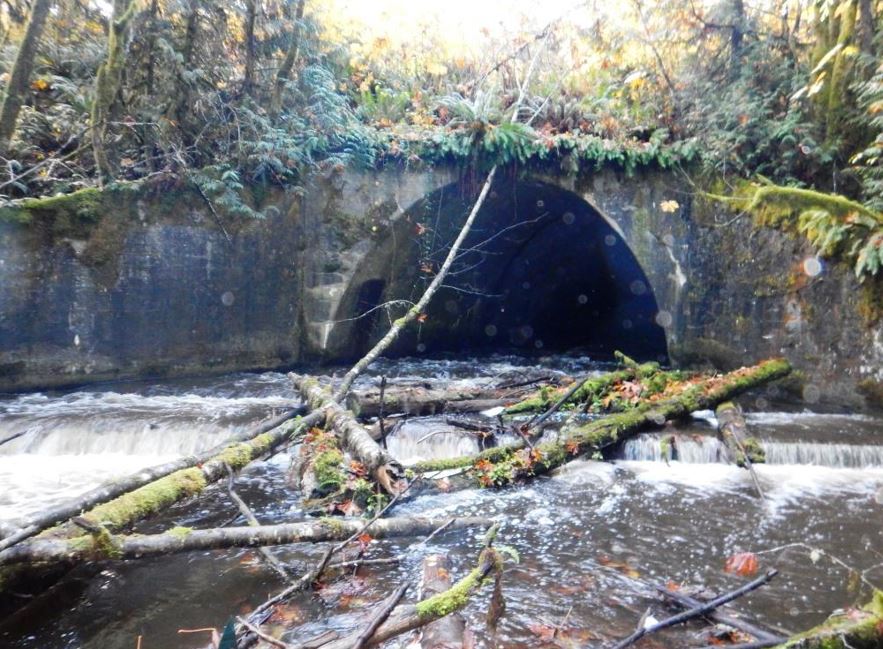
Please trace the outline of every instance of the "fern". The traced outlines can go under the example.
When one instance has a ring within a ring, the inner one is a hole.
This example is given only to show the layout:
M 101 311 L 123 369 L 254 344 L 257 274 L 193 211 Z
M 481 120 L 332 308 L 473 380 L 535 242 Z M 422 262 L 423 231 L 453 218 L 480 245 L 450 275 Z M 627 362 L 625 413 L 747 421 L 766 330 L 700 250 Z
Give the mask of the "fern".
M 841 196 L 801 188 L 777 186 L 764 179 L 763 185 L 743 187 L 734 197 L 712 197 L 729 201 L 755 215 L 759 224 L 797 232 L 803 235 L 821 256 L 845 260 L 852 265 L 856 276 L 860 280 L 877 275 L 883 267 L 883 215 L 866 206 Z

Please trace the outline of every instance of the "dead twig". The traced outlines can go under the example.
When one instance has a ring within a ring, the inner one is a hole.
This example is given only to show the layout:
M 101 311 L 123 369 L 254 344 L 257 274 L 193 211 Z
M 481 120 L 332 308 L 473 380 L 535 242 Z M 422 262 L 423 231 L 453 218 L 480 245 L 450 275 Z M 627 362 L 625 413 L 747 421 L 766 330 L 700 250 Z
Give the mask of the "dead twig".
M 387 602 L 370 621 L 368 625 L 362 633 L 358 637 L 353 645 L 353 649 L 363 649 L 379 627 L 387 620 L 392 612 L 404 595 L 409 586 L 406 584 L 399 587 L 388 600 Z
M 248 506 L 234 490 L 234 474 L 229 465 L 225 465 L 228 472 L 228 482 L 227 487 L 229 496 L 237 506 L 240 512 L 244 517 L 250 526 L 257 527 L 261 525 L 259 521 Z M 258 551 L 268 566 L 282 578 L 286 582 L 293 583 L 292 576 L 281 561 L 266 547 L 259 547 Z
M 683 623 L 692 619 L 703 616 L 717 608 L 746 594 L 764 585 L 777 575 L 778 571 L 772 570 L 762 576 L 737 589 L 708 602 L 649 626 L 638 629 L 631 635 L 613 646 L 612 649 L 623 649 L 648 634 Z
M 295 649 L 295 647 L 273 637 L 263 632 L 258 628 L 251 624 L 246 620 L 238 616 L 235 620 L 262 640 L 281 649 Z

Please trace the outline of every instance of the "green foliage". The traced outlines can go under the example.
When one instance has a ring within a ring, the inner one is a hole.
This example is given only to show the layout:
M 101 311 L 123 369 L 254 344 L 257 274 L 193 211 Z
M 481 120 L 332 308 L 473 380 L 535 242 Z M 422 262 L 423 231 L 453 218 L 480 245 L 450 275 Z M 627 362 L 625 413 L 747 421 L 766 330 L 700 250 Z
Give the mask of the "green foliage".
M 859 101 L 867 127 L 877 133 L 873 140 L 851 160 L 863 182 L 862 190 L 864 201 L 870 208 L 883 213 L 883 62 L 876 67 L 869 80 L 856 83 L 856 89 Z
M 410 102 L 410 93 L 380 87 L 373 91 L 365 90 L 360 93 L 358 101 L 359 111 L 362 117 L 369 122 L 390 124 L 403 121 L 406 117 Z
M 791 101 L 790 97 L 803 82 L 804 72 L 779 52 L 759 44 L 747 51 L 745 65 L 751 67 L 752 73 L 740 75 L 736 80 L 728 81 L 712 77 L 698 77 L 692 80 L 686 91 L 692 103 L 684 118 L 687 130 L 703 142 L 702 160 L 705 168 L 716 174 L 746 177 L 755 174 L 762 174 L 779 182 L 800 182 L 810 179 L 834 162 L 836 151 L 823 143 L 824 133 L 820 125 L 815 123 L 802 105 Z
M 733 199 L 734 205 L 753 213 L 760 224 L 794 231 L 805 236 L 822 256 L 844 260 L 852 264 L 856 276 L 860 279 L 878 275 L 883 267 L 883 215 L 866 206 L 842 196 L 798 188 L 773 185 L 764 179 L 763 185 L 746 185 L 740 188 Z

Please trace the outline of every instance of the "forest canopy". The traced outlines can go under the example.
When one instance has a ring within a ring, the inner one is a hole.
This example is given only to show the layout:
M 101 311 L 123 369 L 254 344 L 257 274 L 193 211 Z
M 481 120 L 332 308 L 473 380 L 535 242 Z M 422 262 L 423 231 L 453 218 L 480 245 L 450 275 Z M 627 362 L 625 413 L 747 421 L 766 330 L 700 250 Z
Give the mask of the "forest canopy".
M 3 169 L 0 193 L 8 199 L 58 193 L 125 180 L 193 183 L 230 214 L 257 216 L 238 196 L 245 185 L 271 183 L 296 189 L 305 171 L 343 165 L 421 164 L 453 159 L 488 168 L 495 163 L 548 164 L 572 173 L 586 166 L 612 165 L 630 172 L 641 166 L 680 167 L 695 177 L 723 180 L 728 198 L 769 212 L 741 182 L 754 181 L 835 193 L 870 210 L 863 223 L 850 223 L 852 211 L 813 218 L 797 208 L 793 225 L 834 246 L 848 245 L 854 258 L 868 245 L 860 274 L 874 274 L 883 263 L 879 212 L 883 204 L 883 83 L 881 7 L 879 0 L 631 0 L 621 3 L 513 3 L 503 10 L 493 3 L 361 3 L 348 0 L 112 0 L 7 0 L 0 5 L 4 94 L 0 122 Z M 537 64 L 517 124 L 507 124 L 529 61 Z M 840 230 L 858 232 L 858 249 Z M 805 209 L 827 209 L 811 201 Z

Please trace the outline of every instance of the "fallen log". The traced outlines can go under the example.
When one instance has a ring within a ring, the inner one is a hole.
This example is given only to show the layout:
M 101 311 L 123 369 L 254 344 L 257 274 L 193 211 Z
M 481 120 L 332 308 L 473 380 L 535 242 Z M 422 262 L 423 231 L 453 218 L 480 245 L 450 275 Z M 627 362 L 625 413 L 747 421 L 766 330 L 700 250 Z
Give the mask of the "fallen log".
M 73 563 L 81 561 L 131 559 L 145 558 L 185 552 L 238 547 L 252 548 L 297 543 L 314 543 L 346 539 L 363 528 L 365 522 L 358 520 L 334 519 L 321 519 L 313 521 L 274 525 L 248 526 L 197 530 L 181 527 L 174 528 L 164 533 L 149 535 L 112 535 L 106 532 L 63 539 L 36 539 L 9 549 L 4 554 L 1 565 L 11 565 L 23 563 Z M 416 536 L 429 534 L 450 520 L 409 517 L 376 520 L 371 527 L 371 537 L 382 538 Z M 457 529 L 476 527 L 488 528 L 493 522 L 485 518 L 465 517 L 457 519 L 447 527 Z
M 246 443 L 277 429 L 297 415 L 301 409 L 291 409 L 269 420 L 229 438 L 224 442 L 202 453 L 185 457 L 160 465 L 142 470 L 131 475 L 100 486 L 74 499 L 49 510 L 40 513 L 29 520 L 19 529 L 0 540 L 0 552 L 61 522 L 170 475 L 176 473 L 183 478 L 183 471 L 211 461 L 229 450 L 237 450 L 241 448 L 235 445 Z M 270 436 L 269 445 L 274 448 L 288 439 L 287 430 L 279 430 Z M 130 520 L 121 522 L 124 525 L 134 521 Z
M 341 542 L 327 549 L 318 563 L 311 569 L 303 573 L 300 578 L 285 589 L 270 597 L 250 613 L 247 620 L 249 624 L 258 627 L 266 621 L 276 605 L 286 600 L 294 594 L 305 590 L 320 580 L 325 570 L 331 566 L 330 561 L 333 555 L 340 552 L 364 533 L 391 509 L 395 504 L 410 488 L 414 484 L 412 480 L 404 490 L 394 496 L 386 506 Z M 248 649 L 253 645 L 258 636 L 250 631 L 247 627 L 241 625 L 236 631 L 236 649 Z M 450 526 L 450 519 L 431 533 L 429 538 Z
M 390 414 L 404 414 L 410 416 L 427 416 L 445 413 L 468 412 L 476 412 L 497 405 L 511 404 L 529 391 L 523 388 L 513 388 L 507 389 L 471 387 L 443 388 L 431 388 L 420 386 L 391 387 L 387 386 L 381 398 L 381 392 L 373 390 L 350 394 L 346 400 L 346 407 L 356 416 L 362 419 L 380 416 L 381 413 Z M 487 407 L 488 403 L 495 404 Z
M 584 379 L 577 387 L 554 389 L 542 388 L 534 394 L 523 400 L 506 408 L 505 414 L 541 413 L 547 411 L 558 403 L 558 406 L 583 403 L 589 406 L 606 395 L 616 386 L 624 382 L 639 378 L 648 378 L 660 371 L 659 363 L 647 363 L 639 365 L 635 364 L 623 369 Z
M 492 548 L 488 547 L 479 555 L 478 565 L 467 575 L 447 590 L 422 600 L 415 605 L 405 605 L 397 607 L 386 621 L 374 633 L 363 646 L 370 647 L 377 646 L 396 636 L 432 623 L 460 610 L 466 606 L 471 596 L 480 589 L 489 575 L 499 569 L 500 558 Z M 350 649 L 356 640 L 357 635 L 349 635 L 324 645 L 321 649 Z
M 453 613 L 427 625 L 422 631 L 420 639 L 420 648 L 425 649 L 453 649 L 464 646 L 464 636 L 466 628 L 465 620 L 457 613 Z M 424 558 L 422 568 L 421 597 L 433 596 L 449 590 L 451 586 L 450 563 L 445 555 L 433 554 Z
M 748 470 L 760 498 L 764 500 L 764 494 L 758 477 L 754 469 L 753 463 L 765 461 L 763 448 L 757 440 L 749 435 L 747 424 L 740 408 L 730 400 L 717 406 L 716 411 L 716 417 L 718 421 L 718 433 L 721 440 L 724 444 L 732 461 L 738 466 Z
M 323 414 L 326 426 L 336 434 L 341 450 L 346 452 L 363 465 L 368 473 L 387 493 L 394 494 L 399 490 L 399 482 L 404 475 L 404 470 L 400 463 L 386 450 L 381 447 L 372 437 L 370 432 L 356 421 L 352 414 L 334 400 L 330 391 L 324 387 L 314 378 L 288 374 L 305 401 L 312 410 Z
M 564 426 L 557 440 L 536 445 L 533 449 L 524 448 L 524 442 L 490 449 L 476 455 L 415 463 L 411 468 L 419 473 L 461 468 L 468 469 L 465 475 L 473 486 L 476 481 L 482 486 L 502 486 L 516 480 L 546 473 L 579 456 L 598 452 L 647 428 L 663 425 L 666 420 L 682 418 L 697 410 L 713 409 L 718 404 L 756 387 L 785 376 L 791 372 L 791 365 L 783 359 L 773 359 L 720 376 L 714 376 L 698 382 L 688 382 L 678 388 L 676 393 L 659 395 L 658 399 L 646 401 L 632 410 L 607 416 L 581 425 Z
M 776 649 L 878 649 L 883 646 L 883 591 L 875 590 L 869 603 L 860 609 L 852 609 L 834 614 L 821 624 L 805 632 L 793 636 L 780 645 L 776 645 Z

